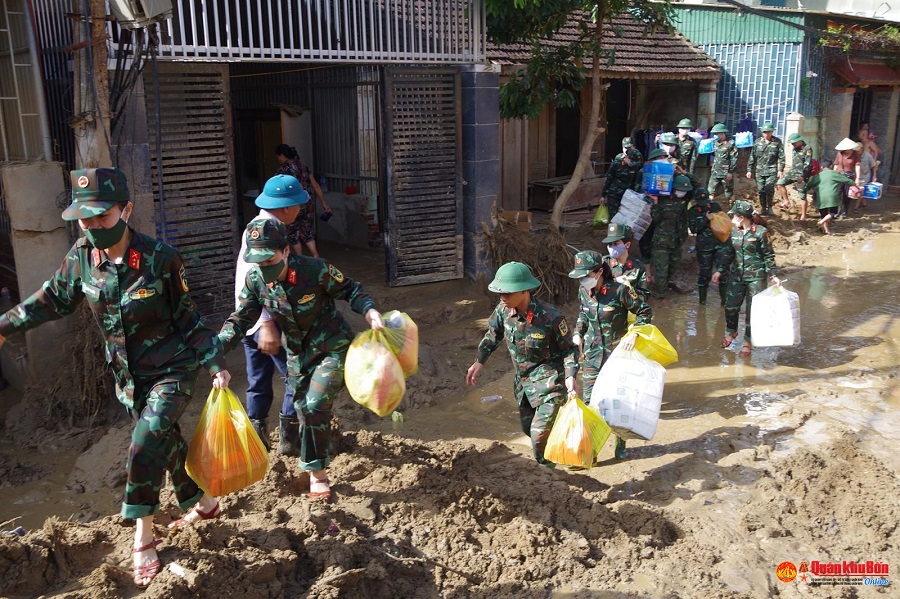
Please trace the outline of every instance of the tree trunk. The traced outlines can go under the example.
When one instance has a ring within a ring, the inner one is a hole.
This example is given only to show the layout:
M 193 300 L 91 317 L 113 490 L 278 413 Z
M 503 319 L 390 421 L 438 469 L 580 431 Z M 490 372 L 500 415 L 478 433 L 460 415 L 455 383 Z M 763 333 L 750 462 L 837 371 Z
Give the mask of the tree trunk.
M 595 30 L 596 45 L 594 50 L 591 77 L 591 91 L 592 95 L 590 117 L 591 126 L 582 145 L 580 154 L 570 179 L 555 202 L 551 217 L 551 226 L 555 231 L 559 230 L 563 212 L 568 201 L 582 181 L 585 170 L 590 163 L 590 159 L 594 144 L 599 134 L 605 131 L 598 123 L 600 117 L 601 97 L 605 92 L 601 85 L 600 72 L 600 56 L 599 51 L 602 38 L 606 7 L 605 0 L 600 0 L 597 4 L 597 20 Z

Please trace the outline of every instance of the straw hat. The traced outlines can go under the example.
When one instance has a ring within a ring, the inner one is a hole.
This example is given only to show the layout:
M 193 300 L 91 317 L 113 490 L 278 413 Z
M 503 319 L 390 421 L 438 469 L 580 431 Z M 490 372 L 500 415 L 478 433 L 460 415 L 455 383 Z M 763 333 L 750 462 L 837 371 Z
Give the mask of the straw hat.
M 849 138 L 844 138 L 840 143 L 835 146 L 836 151 L 855 150 L 859 144 L 855 142 Z

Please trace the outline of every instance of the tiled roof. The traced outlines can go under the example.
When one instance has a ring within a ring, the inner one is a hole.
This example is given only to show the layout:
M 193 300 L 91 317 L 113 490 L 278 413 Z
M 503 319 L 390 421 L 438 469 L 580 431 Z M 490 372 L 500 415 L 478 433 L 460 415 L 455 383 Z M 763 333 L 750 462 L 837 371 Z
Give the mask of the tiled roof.
M 645 37 L 642 25 L 628 14 L 614 17 L 604 32 L 603 49 L 615 50 L 615 60 L 611 66 L 601 65 L 601 75 L 610 78 L 633 79 L 690 79 L 719 80 L 720 68 L 712 58 L 677 31 L 671 34 L 652 34 Z M 488 41 L 487 55 L 490 60 L 501 65 L 514 65 L 526 63 L 530 57 L 530 46 L 522 44 L 498 46 Z M 544 44 L 559 46 L 576 40 L 579 36 L 579 19 L 588 19 L 587 12 L 572 19 L 549 40 L 545 40 Z M 585 68 L 591 68 L 591 61 L 589 57 L 585 61 Z

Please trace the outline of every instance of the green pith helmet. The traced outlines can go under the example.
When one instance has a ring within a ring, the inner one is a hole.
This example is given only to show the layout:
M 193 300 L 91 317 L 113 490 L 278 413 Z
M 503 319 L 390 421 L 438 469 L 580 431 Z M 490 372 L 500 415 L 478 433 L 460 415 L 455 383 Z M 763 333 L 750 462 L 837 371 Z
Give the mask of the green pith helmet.
M 625 155 L 629 158 L 634 162 L 639 162 L 637 163 L 643 162 L 643 157 L 639 150 L 635 148 L 630 148 L 626 150 Z
M 579 279 L 588 275 L 595 270 L 600 269 L 602 262 L 602 256 L 599 252 L 588 250 L 576 253 L 574 260 L 574 269 L 567 274 L 571 278 L 575 278 Z
M 633 240 L 633 230 L 627 225 L 620 223 L 610 223 L 608 226 L 607 235 L 601 242 L 607 244 L 622 240 L 627 242 Z
M 763 123 L 763 124 L 760 128 L 761 133 L 762 132 L 771 132 L 775 130 L 773 125 L 771 121 L 767 121 Z
M 519 262 L 510 262 L 499 267 L 492 282 L 488 286 L 489 291 L 496 293 L 511 293 L 535 289 L 541 285 L 540 281 L 536 279 L 527 265 Z
M 791 143 L 804 142 L 805 144 L 805 140 L 799 133 L 795 132 L 796 133 L 791 133 L 789 137 L 788 138 L 788 142 Z
M 752 217 L 753 211 L 752 205 L 748 202 L 744 200 L 736 200 L 727 214 L 731 216 L 736 215 L 745 216 L 743 217 Z
M 625 137 L 622 141 L 622 145 L 623 149 L 629 149 L 633 147 L 634 145 L 633 139 L 630 137 Z
M 245 262 L 253 264 L 264 262 L 274 256 L 276 250 L 282 249 L 290 244 L 286 227 L 282 222 L 272 219 L 259 219 L 249 222 L 245 230 L 245 236 L 246 248 L 243 255 Z
M 670 144 L 674 145 L 678 143 L 677 137 L 674 133 L 669 132 L 661 134 L 660 142 L 664 144 Z
M 83 169 L 70 171 L 70 177 L 72 193 L 72 204 L 63 211 L 62 218 L 69 221 L 89 218 L 101 215 L 117 204 L 130 201 L 130 197 L 125 174 L 119 169 L 115 167 Z
M 678 175 L 674 177 L 673 184 L 673 191 L 683 191 L 687 192 L 692 190 L 693 186 L 690 180 L 687 176 L 682 175 Z
M 667 157 L 666 153 L 663 149 L 656 148 L 649 153 L 648 160 L 651 161 L 661 157 Z
M 693 124 L 691 120 L 687 118 L 683 118 L 677 125 L 677 128 L 686 128 L 693 129 Z
M 714 134 L 719 133 L 723 133 L 727 134 L 729 132 L 727 128 L 724 124 L 720 123 L 719 123 L 715 125 L 714 125 L 710 132 Z

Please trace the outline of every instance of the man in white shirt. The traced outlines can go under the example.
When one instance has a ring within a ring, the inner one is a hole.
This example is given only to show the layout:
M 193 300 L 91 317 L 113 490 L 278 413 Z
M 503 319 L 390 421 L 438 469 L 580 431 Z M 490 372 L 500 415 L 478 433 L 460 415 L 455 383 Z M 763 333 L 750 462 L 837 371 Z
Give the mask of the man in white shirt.
M 287 377 L 286 353 L 281 341 L 281 331 L 264 309 L 261 317 L 243 339 L 248 383 L 246 402 L 247 413 L 253 426 L 266 448 L 270 449 L 267 418 L 274 396 L 272 380 L 276 368 L 282 377 Z M 277 220 L 287 225 L 296 219 L 303 205 L 309 201 L 309 196 L 295 177 L 288 175 L 276 175 L 267 181 L 261 194 L 256 198 L 255 203 L 261 210 L 253 220 L 266 219 Z M 299 456 L 299 422 L 293 399 L 293 388 L 285 384 L 285 393 L 280 415 L 279 438 L 279 454 Z M 246 241 L 242 235 L 241 247 L 237 260 L 235 278 L 235 304 L 238 308 L 238 296 L 243 288 L 248 271 L 257 265 L 248 263 L 243 259 Z

